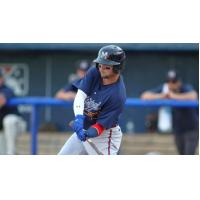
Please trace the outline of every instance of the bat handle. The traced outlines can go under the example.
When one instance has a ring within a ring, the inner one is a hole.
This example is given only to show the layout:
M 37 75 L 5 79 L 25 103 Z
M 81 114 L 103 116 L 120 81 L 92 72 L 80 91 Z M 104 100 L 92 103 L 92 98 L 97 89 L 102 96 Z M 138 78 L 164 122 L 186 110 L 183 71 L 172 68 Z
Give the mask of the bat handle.
M 74 122 L 73 120 L 71 121 L 70 121 L 68 125 L 70 125 L 68 126 L 72 128 Z
M 93 142 L 88 138 L 88 139 L 85 140 L 92 146 L 92 147 L 96 152 L 98 155 L 103 155 L 103 153 L 99 151 L 99 150 Z M 72 128 L 74 121 L 70 121 L 68 125 L 70 125 L 68 126 Z

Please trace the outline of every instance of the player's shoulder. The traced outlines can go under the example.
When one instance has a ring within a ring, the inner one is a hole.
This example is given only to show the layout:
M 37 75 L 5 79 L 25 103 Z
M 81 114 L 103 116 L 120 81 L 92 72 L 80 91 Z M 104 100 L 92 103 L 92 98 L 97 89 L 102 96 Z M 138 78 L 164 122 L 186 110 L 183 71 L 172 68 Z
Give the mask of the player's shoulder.
M 93 66 L 91 67 L 90 67 L 87 73 L 90 74 L 94 74 L 92 75 L 98 74 L 99 74 L 99 73 L 98 69 L 94 66 Z
M 190 84 L 185 83 L 187 84 L 182 84 L 181 89 L 182 92 L 189 92 L 194 90 L 193 86 Z
M 87 72 L 85 77 L 87 78 L 85 79 L 92 79 L 96 80 L 96 81 L 100 79 L 100 75 L 99 70 L 95 67 L 90 67 L 90 68 Z
M 15 96 L 14 91 L 13 89 L 6 85 L 3 85 L 0 89 L 0 93 L 6 96 L 14 97 Z
M 111 99 L 115 101 L 125 101 L 126 97 L 126 90 L 125 85 L 123 81 L 123 79 L 124 78 L 120 77 L 119 81 L 115 84 L 112 90 Z
M 115 89 L 118 95 L 119 93 L 120 97 L 121 95 L 126 93 L 126 90 L 125 85 L 123 79 L 123 78 L 121 75 L 118 81 L 115 85 Z
M 8 86 L 4 84 L 5 85 L 2 85 L 0 89 L 1 89 L 1 92 L 6 92 L 4 93 L 9 92 L 13 92 L 13 89 Z
M 126 93 L 122 93 L 118 91 L 114 92 L 116 93 L 112 93 L 112 96 L 111 94 L 109 100 L 110 104 L 112 104 L 116 106 L 121 106 L 125 104 L 126 98 Z

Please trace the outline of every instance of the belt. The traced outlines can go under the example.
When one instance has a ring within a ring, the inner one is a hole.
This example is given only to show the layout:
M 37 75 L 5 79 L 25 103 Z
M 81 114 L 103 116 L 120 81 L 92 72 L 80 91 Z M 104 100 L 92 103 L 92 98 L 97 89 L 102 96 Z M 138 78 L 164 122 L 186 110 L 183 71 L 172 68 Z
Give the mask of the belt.
M 111 128 L 107 128 L 104 130 L 106 130 L 117 127 L 119 125 L 117 124 L 113 125 Z

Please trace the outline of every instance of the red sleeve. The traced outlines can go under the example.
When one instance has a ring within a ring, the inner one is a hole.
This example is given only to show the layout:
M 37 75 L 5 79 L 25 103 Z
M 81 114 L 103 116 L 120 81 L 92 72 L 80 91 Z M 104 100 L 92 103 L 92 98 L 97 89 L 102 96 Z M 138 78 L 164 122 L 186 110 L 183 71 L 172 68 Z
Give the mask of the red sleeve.
M 97 123 L 91 126 L 96 129 L 98 133 L 98 136 L 102 134 L 105 129 L 101 124 Z

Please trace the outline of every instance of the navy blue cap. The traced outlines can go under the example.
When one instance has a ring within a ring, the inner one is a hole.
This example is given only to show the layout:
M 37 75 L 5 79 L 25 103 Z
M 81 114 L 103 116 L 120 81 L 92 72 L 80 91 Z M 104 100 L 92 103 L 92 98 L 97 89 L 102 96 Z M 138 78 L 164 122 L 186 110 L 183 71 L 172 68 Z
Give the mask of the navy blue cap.
M 76 64 L 76 68 L 82 70 L 87 71 L 90 67 L 90 65 L 88 61 L 86 60 L 80 60 L 82 61 L 78 61 Z
M 167 73 L 167 77 L 166 75 L 167 82 L 175 82 L 179 80 L 180 80 L 180 78 L 177 72 L 178 71 L 176 71 L 172 69 L 173 70 L 169 70 Z

